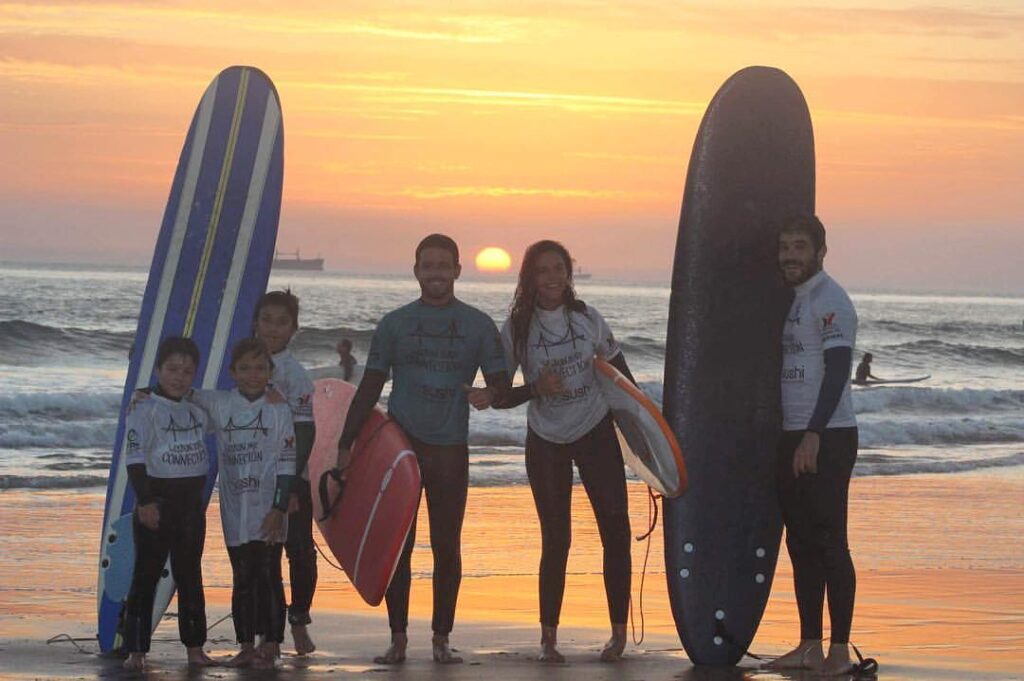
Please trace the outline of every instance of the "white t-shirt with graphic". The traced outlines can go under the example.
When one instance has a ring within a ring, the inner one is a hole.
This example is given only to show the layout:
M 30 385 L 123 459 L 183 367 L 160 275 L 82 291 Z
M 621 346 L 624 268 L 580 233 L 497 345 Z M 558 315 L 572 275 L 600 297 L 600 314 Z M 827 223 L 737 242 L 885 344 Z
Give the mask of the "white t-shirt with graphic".
M 235 389 L 228 391 L 197 390 L 189 397 L 208 412 L 216 434 L 219 469 L 218 483 L 222 524 L 227 546 L 238 546 L 251 541 L 267 541 L 260 533 L 261 524 L 273 505 L 278 475 L 295 475 L 295 442 L 291 411 L 287 404 L 268 404 L 264 396 L 251 402 Z
M 806 429 L 815 409 L 824 375 L 824 351 L 835 347 L 855 347 L 858 320 L 853 304 L 843 288 L 824 272 L 820 271 L 805 282 L 794 288 L 794 299 L 786 319 L 783 338 L 782 399 L 784 421 L 783 428 L 788 431 Z M 857 425 L 848 380 L 841 398 L 826 428 L 852 427 Z
M 144 464 L 148 476 L 156 478 L 182 478 L 208 475 L 209 461 L 204 439 L 208 426 L 209 419 L 202 409 L 186 401 L 176 401 L 154 394 L 147 399 L 135 402 L 129 409 L 126 419 L 126 432 L 127 448 L 126 465 Z
M 595 427 L 608 413 L 609 407 L 598 386 L 593 365 L 594 355 L 609 360 L 619 354 L 621 350 L 606 322 L 596 309 L 587 305 L 584 313 L 569 311 L 564 305 L 552 310 L 536 309 L 530 325 L 526 347 L 526 362 L 515 356 L 510 318 L 504 323 L 501 334 L 509 364 L 510 377 L 522 365 L 525 379 L 528 383 L 536 380 L 545 368 L 561 376 L 564 390 L 561 394 L 531 398 L 528 408 L 528 421 L 530 428 L 545 440 L 557 443 L 568 443 L 579 439 Z

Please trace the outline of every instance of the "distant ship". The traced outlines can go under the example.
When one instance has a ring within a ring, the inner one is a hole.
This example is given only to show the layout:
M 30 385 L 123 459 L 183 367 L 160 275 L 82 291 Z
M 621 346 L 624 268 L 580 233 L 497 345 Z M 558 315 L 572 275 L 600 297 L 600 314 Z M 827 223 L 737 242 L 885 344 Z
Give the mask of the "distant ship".
M 585 280 L 591 278 L 591 273 L 587 272 L 584 272 L 575 259 L 572 260 L 574 269 L 573 276 L 573 280 Z
M 285 270 L 323 271 L 324 258 L 309 258 L 305 259 L 301 258 L 298 249 L 293 253 L 275 251 L 275 256 L 272 262 L 272 269 Z

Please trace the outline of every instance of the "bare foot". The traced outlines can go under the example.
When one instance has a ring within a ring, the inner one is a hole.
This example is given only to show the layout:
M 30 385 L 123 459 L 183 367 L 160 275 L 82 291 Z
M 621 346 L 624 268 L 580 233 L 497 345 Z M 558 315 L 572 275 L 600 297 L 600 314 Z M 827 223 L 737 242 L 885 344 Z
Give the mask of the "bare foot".
M 187 648 L 187 653 L 188 665 L 191 667 L 214 667 L 219 666 L 219 662 L 208 656 L 201 646 Z
M 145 653 L 137 652 L 132 652 L 123 663 L 123 668 L 127 671 L 144 671 L 146 664 Z
M 824 676 L 841 676 L 849 674 L 853 666 L 850 659 L 848 646 L 845 644 L 831 644 L 826 658 L 820 668 L 819 673 Z
M 626 625 L 624 624 L 613 624 L 611 637 L 602 650 L 600 656 L 600 662 L 615 662 L 621 659 L 623 653 L 626 645 Z
M 309 635 L 307 625 L 291 625 L 291 632 L 294 643 L 295 649 L 297 655 L 305 655 L 313 653 L 317 648 Z
M 393 633 L 390 646 L 383 655 L 375 657 L 374 664 L 393 665 L 400 664 L 404 662 L 406 658 L 406 652 L 408 640 L 406 633 Z
M 453 654 L 453 650 L 449 647 L 449 639 L 447 635 L 434 634 L 432 641 L 433 658 L 435 662 L 442 664 L 458 664 L 463 662 L 462 658 Z
M 815 639 L 802 640 L 797 647 L 765 665 L 768 669 L 820 669 L 824 662 L 821 640 Z
M 257 656 L 257 652 L 253 643 L 242 643 L 239 653 L 225 663 L 225 666 L 235 668 L 242 668 L 250 666 Z
M 264 641 L 260 646 L 252 665 L 256 669 L 275 669 L 280 656 L 280 644 L 276 642 Z
M 565 658 L 557 649 L 557 627 L 545 626 L 542 625 L 541 650 L 538 660 L 542 662 L 557 663 L 565 663 Z

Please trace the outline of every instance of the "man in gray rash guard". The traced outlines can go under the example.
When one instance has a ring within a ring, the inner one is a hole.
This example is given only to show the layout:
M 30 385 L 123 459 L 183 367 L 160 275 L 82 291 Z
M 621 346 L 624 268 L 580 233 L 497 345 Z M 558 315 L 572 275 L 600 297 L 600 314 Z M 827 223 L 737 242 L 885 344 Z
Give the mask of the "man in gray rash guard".
M 826 251 L 825 228 L 817 217 L 808 214 L 787 222 L 779 232 L 778 262 L 786 284 L 794 288 L 794 297 L 784 327 L 782 384 L 783 432 L 778 448 L 777 469 L 778 491 L 785 525 L 787 546 L 792 561 L 802 640 L 796 648 L 773 662 L 775 668 L 811 668 L 825 675 L 845 675 L 851 666 L 848 648 L 857 579 L 847 543 L 847 511 L 849 483 L 857 453 L 858 435 L 849 382 L 857 325 L 856 312 L 847 294 L 822 268 Z M 823 652 L 823 607 L 827 590 L 832 638 L 826 658 Z

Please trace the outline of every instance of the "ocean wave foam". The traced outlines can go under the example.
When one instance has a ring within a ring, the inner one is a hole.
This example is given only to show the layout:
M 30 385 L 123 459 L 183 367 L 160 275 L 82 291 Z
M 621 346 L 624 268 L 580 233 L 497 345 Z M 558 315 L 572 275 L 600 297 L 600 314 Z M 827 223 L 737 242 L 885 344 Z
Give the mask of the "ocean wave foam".
M 9 395 L 0 395 L 0 415 L 6 419 L 15 417 L 52 418 L 67 420 L 78 420 L 90 418 L 116 418 L 121 407 L 122 394 L 113 392 L 93 393 L 42 392 L 32 392 Z
M 966 413 L 1024 411 L 1024 390 L 947 389 L 904 386 L 882 386 L 875 388 L 853 390 L 853 401 L 857 414 L 869 414 L 883 412 L 918 412 L 960 414 Z

